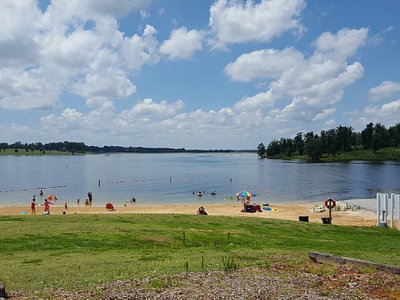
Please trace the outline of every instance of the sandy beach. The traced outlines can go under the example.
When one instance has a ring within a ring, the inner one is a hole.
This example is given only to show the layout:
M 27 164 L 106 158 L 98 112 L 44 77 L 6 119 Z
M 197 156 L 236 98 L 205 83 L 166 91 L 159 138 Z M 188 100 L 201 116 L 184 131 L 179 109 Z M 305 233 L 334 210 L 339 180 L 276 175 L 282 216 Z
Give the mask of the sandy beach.
M 252 213 L 248 213 L 240 212 L 243 206 L 238 203 L 229 203 L 225 204 L 210 204 L 204 205 L 208 215 L 257 218 L 266 218 L 298 221 L 300 216 L 308 216 L 310 222 L 318 223 L 322 223 L 321 218 L 328 217 L 328 212 L 314 213 L 313 208 L 317 203 L 295 203 L 275 204 L 271 203 L 270 206 L 277 209 L 277 211 L 267 211 Z M 109 211 L 103 206 L 92 206 L 90 207 L 71 205 L 65 210 L 63 205 L 53 204 L 50 208 L 51 214 L 58 215 L 65 213 L 68 214 L 125 214 L 129 213 L 138 214 L 148 214 L 152 213 L 161 214 L 195 214 L 198 208 L 197 204 L 190 204 L 152 205 L 132 204 L 117 206 L 114 205 L 115 211 Z M 332 223 L 336 225 L 361 226 L 375 226 L 376 222 L 376 214 L 372 211 L 366 210 L 332 211 Z M 28 214 L 27 217 L 31 217 L 29 203 L 26 207 L 14 206 L 0 206 L 0 215 L 13 215 Z M 36 211 L 36 217 L 42 217 L 44 206 L 37 206 Z

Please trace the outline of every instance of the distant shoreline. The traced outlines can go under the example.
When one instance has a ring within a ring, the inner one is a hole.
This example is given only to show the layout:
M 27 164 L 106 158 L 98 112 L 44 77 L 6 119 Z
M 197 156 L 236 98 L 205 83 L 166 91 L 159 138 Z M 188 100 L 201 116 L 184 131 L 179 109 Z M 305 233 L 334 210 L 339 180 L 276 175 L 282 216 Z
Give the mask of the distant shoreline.
M 101 155 L 122 154 L 163 154 L 186 153 L 213 153 L 217 154 L 220 153 L 256 153 L 256 150 L 192 150 L 178 151 L 180 150 L 174 151 L 155 151 L 157 150 L 151 151 L 152 150 L 146 151 L 132 151 L 110 152 L 73 152 L 53 150 L 45 151 L 33 150 L 35 151 L 27 151 L 24 149 L 19 149 L 17 153 L 12 149 L 7 149 L 5 151 L 0 149 L 0 156 L 44 156 L 49 155 L 47 156 L 61 155 L 59 156 L 66 155 L 97 155 L 97 154 Z
M 234 152 L 256 153 L 258 150 L 240 149 L 190 149 L 180 148 L 158 147 L 144 147 L 122 146 L 89 146 L 82 142 L 71 142 L 66 141 L 62 142 L 53 142 L 44 144 L 42 143 L 25 143 L 17 142 L 12 144 L 4 143 L 0 143 L 0 155 L 57 155 L 90 154 L 132 153 L 236 153 Z
M 268 159 L 295 160 L 299 160 L 314 163 L 348 162 L 355 161 L 361 161 L 375 163 L 373 162 L 378 162 L 393 161 L 398 163 L 400 160 L 400 148 L 391 147 L 387 147 L 374 151 L 372 149 L 362 150 L 356 150 L 338 153 L 334 155 L 330 155 L 326 154 L 322 155 L 320 159 L 315 161 L 311 160 L 308 156 L 304 155 L 293 154 L 293 155 L 280 154 L 273 156 L 264 156 L 261 158 Z

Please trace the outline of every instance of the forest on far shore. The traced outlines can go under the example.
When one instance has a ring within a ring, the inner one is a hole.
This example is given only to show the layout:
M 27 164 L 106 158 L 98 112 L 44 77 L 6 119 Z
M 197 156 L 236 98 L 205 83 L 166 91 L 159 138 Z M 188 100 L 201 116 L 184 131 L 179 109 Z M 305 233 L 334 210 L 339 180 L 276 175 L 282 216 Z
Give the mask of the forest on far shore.
M 389 159 L 400 160 L 400 151 L 397 151 L 400 145 L 400 124 L 387 128 L 380 123 L 374 124 L 370 122 L 362 132 L 354 132 L 353 127 L 343 126 L 338 126 L 337 128 L 326 130 L 321 130 L 320 135 L 313 132 L 304 133 L 300 132 L 293 138 L 282 138 L 279 140 L 272 140 L 266 148 L 263 143 L 259 144 L 257 151 L 258 156 L 264 158 L 299 158 L 308 159 L 312 161 L 320 161 L 321 159 L 334 160 L 335 156 L 338 160 L 361 159 L 382 160 Z M 391 151 L 381 151 L 379 157 L 375 157 L 379 149 L 391 148 Z M 345 155 L 351 153 L 354 155 Z
M 44 144 L 40 142 L 34 143 L 28 143 L 16 142 L 11 144 L 5 143 L 0 143 L 0 153 L 22 155 L 42 155 L 47 153 L 56 154 L 65 154 L 69 153 L 73 154 L 93 153 L 185 153 L 183 152 L 192 153 L 202 153 L 213 152 L 217 153 L 222 152 L 257 152 L 254 150 L 203 150 L 195 149 L 175 148 L 155 147 L 157 148 L 141 147 L 136 147 L 128 146 L 130 147 L 118 146 L 105 146 L 101 147 L 97 146 L 89 146 L 82 142 L 73 142 L 66 141 L 62 142 L 52 142 Z

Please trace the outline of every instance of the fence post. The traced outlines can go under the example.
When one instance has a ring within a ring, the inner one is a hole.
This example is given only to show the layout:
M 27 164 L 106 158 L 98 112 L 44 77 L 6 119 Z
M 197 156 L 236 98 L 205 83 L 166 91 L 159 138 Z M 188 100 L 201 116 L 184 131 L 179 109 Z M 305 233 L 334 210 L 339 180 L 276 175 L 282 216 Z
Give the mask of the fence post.
M 391 195 L 393 200 L 394 206 L 395 207 L 397 202 L 397 220 L 398 224 L 397 229 L 400 230 L 400 194 L 396 194 L 392 193 Z M 394 209 L 395 211 L 395 208 Z
M 378 193 L 377 194 L 377 226 L 385 225 L 383 224 L 384 222 L 387 226 L 388 210 L 388 194 Z M 382 218 L 381 220 L 381 216 L 382 214 Z
M 390 201 L 391 205 L 391 228 L 394 228 L 394 216 L 395 206 L 395 202 L 394 193 L 391 193 L 390 197 L 391 203 Z
M 400 230 L 400 194 L 395 195 L 397 196 L 398 210 L 398 217 L 397 215 L 398 219 L 398 230 Z
M 377 226 L 379 226 L 380 222 L 380 212 L 381 208 L 380 203 L 380 195 L 378 192 L 376 196 L 377 206 L 377 213 L 376 211 L 377 217 Z

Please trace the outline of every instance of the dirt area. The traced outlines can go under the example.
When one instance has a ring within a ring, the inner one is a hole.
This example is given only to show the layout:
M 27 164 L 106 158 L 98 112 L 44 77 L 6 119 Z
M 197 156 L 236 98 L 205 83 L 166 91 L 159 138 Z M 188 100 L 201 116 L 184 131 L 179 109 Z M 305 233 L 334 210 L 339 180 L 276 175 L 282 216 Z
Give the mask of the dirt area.
M 278 261 L 266 268 L 260 267 L 227 272 L 184 273 L 177 275 L 118 281 L 98 286 L 94 286 L 89 289 L 71 293 L 61 290 L 45 292 L 48 295 L 52 295 L 51 299 L 106 299 L 110 300 L 129 299 L 165 299 L 169 300 L 192 299 L 233 299 L 237 300 L 246 299 L 316 299 L 332 300 L 357 299 L 400 299 L 400 276 L 372 270 L 360 269 L 350 266 L 328 266 L 311 262 L 299 269 L 291 268 L 283 263 Z M 34 295 L 13 294 L 11 299 L 40 299 Z

